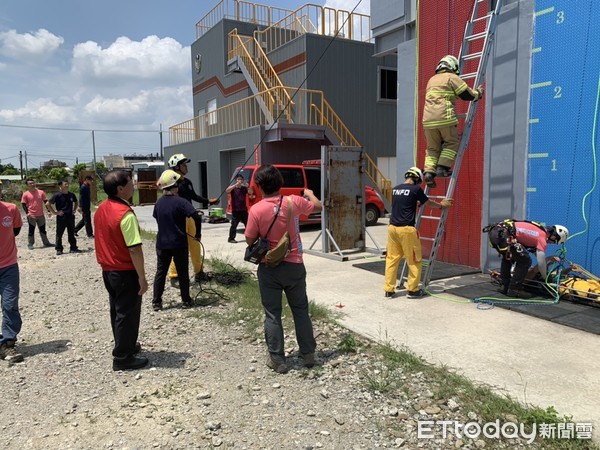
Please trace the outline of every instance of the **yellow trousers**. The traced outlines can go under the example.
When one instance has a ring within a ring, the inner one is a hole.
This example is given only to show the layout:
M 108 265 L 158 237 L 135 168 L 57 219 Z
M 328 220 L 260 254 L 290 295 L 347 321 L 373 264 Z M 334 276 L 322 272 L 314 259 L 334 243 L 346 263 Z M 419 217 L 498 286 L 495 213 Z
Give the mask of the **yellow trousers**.
M 186 229 L 188 244 L 188 248 L 193 268 L 195 274 L 202 272 L 203 267 L 203 263 L 201 255 L 201 249 L 200 242 L 194 239 L 193 237 L 196 233 L 196 226 L 194 220 L 189 217 L 186 220 Z M 174 263 L 172 260 L 169 267 L 168 278 L 177 278 L 178 276 Z
M 416 228 L 411 226 L 399 227 L 388 225 L 388 239 L 386 253 L 385 280 L 384 289 L 387 292 L 394 292 L 397 283 L 398 267 L 401 260 L 404 256 L 408 269 L 408 277 L 406 287 L 409 291 L 418 291 L 421 277 L 422 267 L 422 255 L 421 246 Z

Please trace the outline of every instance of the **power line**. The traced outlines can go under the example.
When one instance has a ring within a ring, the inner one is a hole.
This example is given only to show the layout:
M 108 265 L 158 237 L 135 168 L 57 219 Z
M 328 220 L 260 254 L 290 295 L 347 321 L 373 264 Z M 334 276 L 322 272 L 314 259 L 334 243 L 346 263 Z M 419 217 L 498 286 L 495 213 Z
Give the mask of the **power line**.
M 74 128 L 52 127 L 30 126 L 22 125 L 18 125 L 0 124 L 0 127 L 11 128 L 33 129 L 48 130 L 65 131 L 88 132 L 113 132 L 117 133 L 122 132 L 147 133 L 160 133 L 160 130 L 130 130 L 98 129 L 88 129 Z

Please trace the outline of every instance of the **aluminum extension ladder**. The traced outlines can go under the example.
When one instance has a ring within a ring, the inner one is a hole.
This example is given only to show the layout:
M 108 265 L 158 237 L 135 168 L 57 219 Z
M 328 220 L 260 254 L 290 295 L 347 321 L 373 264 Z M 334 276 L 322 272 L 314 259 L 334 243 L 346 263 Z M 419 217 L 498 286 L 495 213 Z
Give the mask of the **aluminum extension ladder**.
M 458 59 L 461 78 L 470 84 L 469 80 L 473 80 L 472 88 L 482 84 L 489 56 L 494 40 L 498 17 L 502 4 L 502 0 L 475 0 L 470 20 L 466 23 L 463 40 Z M 419 209 L 415 227 L 419 230 L 421 222 L 425 220 L 438 222 L 435 237 L 420 236 L 421 243 L 428 241 L 432 242 L 429 258 L 423 261 L 424 269 L 422 279 L 423 287 L 427 287 L 430 282 L 437 252 L 440 246 L 444 232 L 448 209 L 431 209 L 431 215 L 424 214 L 425 207 Z M 442 196 L 429 196 L 434 199 L 452 198 L 458 175 L 463 154 L 468 145 L 477 107 L 478 102 L 469 102 L 466 114 L 457 114 L 457 118 L 465 120 L 459 147 L 455 161 L 452 175 L 448 179 L 446 193 Z M 402 286 L 407 271 L 406 262 L 404 262 L 400 282 Z M 463 74 L 463 68 L 478 67 L 475 71 Z M 433 211 L 441 211 L 439 216 L 433 214 Z M 427 186 L 424 193 L 428 194 L 430 190 Z

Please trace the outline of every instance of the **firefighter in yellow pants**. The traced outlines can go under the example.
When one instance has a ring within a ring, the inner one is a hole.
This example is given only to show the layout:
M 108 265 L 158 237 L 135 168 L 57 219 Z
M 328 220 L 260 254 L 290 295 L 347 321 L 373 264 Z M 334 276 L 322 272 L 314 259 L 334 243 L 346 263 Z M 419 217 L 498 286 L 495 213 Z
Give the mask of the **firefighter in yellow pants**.
M 388 231 L 388 240 L 387 244 L 384 291 L 385 297 L 392 298 L 395 294 L 399 262 L 403 256 L 408 264 L 407 294 L 408 298 L 421 298 L 424 294 L 423 290 L 419 289 L 422 267 L 422 250 L 417 230 L 415 224 L 418 205 L 423 205 L 434 208 L 447 208 L 453 205 L 453 199 L 444 199 L 439 203 L 430 200 L 421 187 L 423 176 L 420 168 L 412 167 L 405 172 L 405 181 L 392 189 L 392 209 Z
M 194 190 L 192 182 L 184 176 L 188 173 L 187 163 L 191 161 L 183 154 L 173 154 L 168 161 L 168 166 L 182 176 L 180 180 L 178 195 L 190 202 L 195 201 L 199 203 L 203 203 L 214 204 L 218 203 L 218 199 L 208 199 L 197 194 Z M 196 281 L 202 281 L 204 276 L 203 271 L 203 263 L 201 253 L 200 242 L 195 239 L 196 233 L 196 226 L 192 218 L 186 219 L 186 232 L 188 236 L 188 247 L 194 272 L 194 277 Z M 168 276 L 173 284 L 178 278 L 174 263 L 171 261 Z
M 436 187 L 435 177 L 447 177 L 451 175 L 451 169 L 459 148 L 458 121 L 456 115 L 455 105 L 458 98 L 467 101 L 478 101 L 484 94 L 483 85 L 472 90 L 459 76 L 459 61 L 453 55 L 447 55 L 438 62 L 436 73 L 427 83 L 425 101 L 422 122 L 427 143 L 426 155 L 424 166 L 424 180 L 429 187 Z

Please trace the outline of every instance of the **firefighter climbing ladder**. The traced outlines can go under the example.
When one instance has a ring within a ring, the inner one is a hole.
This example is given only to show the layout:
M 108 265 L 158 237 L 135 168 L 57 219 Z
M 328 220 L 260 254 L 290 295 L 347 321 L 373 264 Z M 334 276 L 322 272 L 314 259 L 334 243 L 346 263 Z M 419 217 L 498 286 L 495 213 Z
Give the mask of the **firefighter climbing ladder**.
M 459 55 L 459 67 L 462 79 L 469 83 L 473 80 L 472 86 L 476 87 L 482 84 L 490 52 L 493 44 L 497 22 L 497 18 L 502 6 L 502 0 L 475 0 L 470 20 L 467 22 Z M 434 237 L 420 236 L 421 241 L 432 241 L 429 258 L 423 261 L 425 268 L 422 278 L 423 287 L 427 287 L 431 279 L 435 258 L 443 236 L 448 209 L 442 209 L 439 216 L 424 214 L 424 207 L 419 210 L 416 222 L 417 229 L 423 220 L 438 221 Z M 468 144 L 477 108 L 478 102 L 469 102 L 466 115 L 457 117 L 465 119 L 462 135 L 452 174 L 447 184 L 447 189 L 444 196 L 430 196 L 435 199 L 452 198 L 458 175 L 463 154 Z M 463 68 L 477 65 L 477 69 L 472 72 L 463 74 Z M 401 277 L 401 283 L 403 283 L 407 268 L 404 262 Z M 428 195 L 429 187 L 425 191 Z M 473 52 L 473 47 L 478 50 Z M 483 8 L 485 13 L 481 14 Z

